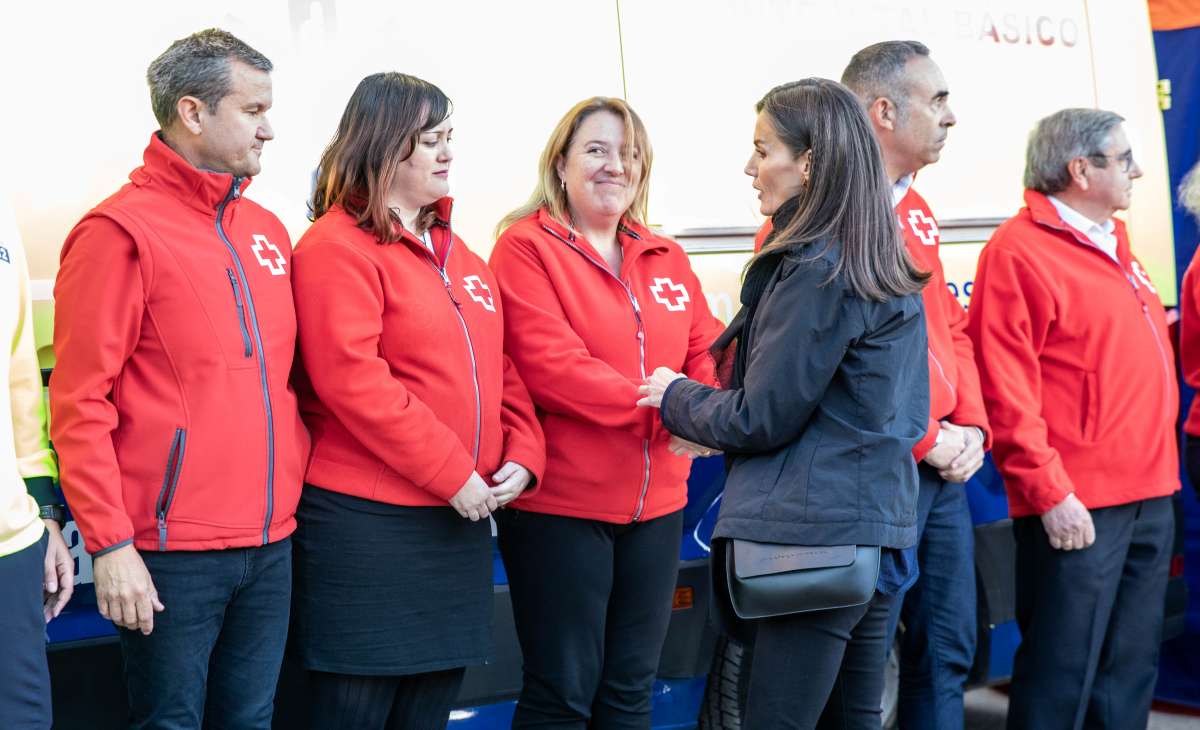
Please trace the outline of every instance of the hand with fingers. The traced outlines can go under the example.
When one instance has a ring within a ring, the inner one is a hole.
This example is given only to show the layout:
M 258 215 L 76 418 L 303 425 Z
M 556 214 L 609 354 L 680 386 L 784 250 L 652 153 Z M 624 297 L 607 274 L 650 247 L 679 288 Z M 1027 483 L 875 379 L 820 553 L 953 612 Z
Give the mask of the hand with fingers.
M 718 450 L 714 449 L 686 440 L 677 436 L 672 435 L 669 442 L 669 450 L 674 454 L 691 459 L 710 456 L 722 453 Z
M 73 593 L 74 577 L 74 562 L 57 521 L 53 520 L 45 520 L 48 536 L 47 548 L 44 561 L 43 594 L 43 612 L 46 623 L 58 616 L 69 601 Z
M 642 398 L 637 401 L 637 406 L 660 408 L 662 397 L 669 385 L 676 380 L 687 377 L 666 367 L 659 367 L 645 380 L 643 385 L 639 386 L 638 391 Z
M 957 430 L 962 433 L 963 446 L 960 452 L 952 458 L 946 466 L 939 469 L 939 474 L 944 481 L 956 483 L 964 483 L 982 467 L 984 459 L 984 435 L 981 429 L 973 426 L 959 426 L 948 421 L 941 421 L 942 430 Z
M 475 521 L 488 518 L 498 507 L 498 502 L 491 489 L 483 478 L 477 472 L 473 472 L 461 488 L 449 501 L 450 505 L 463 517 Z
M 1095 541 L 1095 527 L 1089 511 L 1072 492 L 1060 503 L 1041 516 L 1042 523 L 1052 548 L 1066 551 L 1084 549 L 1091 546 Z
M 96 557 L 93 562 L 93 575 L 98 609 L 101 615 L 123 628 L 140 631 L 148 636 L 153 630 L 154 614 L 166 609 L 160 601 L 152 579 L 140 555 L 132 545 L 125 546 Z
M 530 471 L 518 463 L 512 461 L 508 461 L 491 477 L 496 484 L 490 490 L 499 507 L 503 507 L 517 498 L 529 485 L 533 477 Z

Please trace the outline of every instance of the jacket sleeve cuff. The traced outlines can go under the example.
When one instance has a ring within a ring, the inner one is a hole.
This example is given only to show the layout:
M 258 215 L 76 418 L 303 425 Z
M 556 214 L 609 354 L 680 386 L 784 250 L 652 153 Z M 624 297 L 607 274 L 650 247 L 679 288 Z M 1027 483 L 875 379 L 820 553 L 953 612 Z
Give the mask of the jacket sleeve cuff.
M 1038 515 L 1044 514 L 1062 502 L 1069 495 L 1075 491 L 1074 486 L 1057 455 L 1052 461 L 1022 476 L 1010 487 L 1006 483 L 1006 488 L 1015 488 Z
M 105 546 L 93 551 L 90 550 L 93 559 L 126 546 L 132 544 L 134 540 L 131 536 L 130 538 Z
M 927 431 L 920 441 L 913 447 L 912 452 L 915 461 L 920 463 L 934 446 L 940 429 L 940 424 L 936 419 L 930 418 L 928 422 Z
M 39 507 L 50 505 L 60 505 L 64 504 L 64 500 L 60 497 L 54 487 L 54 483 L 52 478 L 48 476 L 42 476 L 40 477 L 29 477 L 24 479 L 27 491 L 35 500 Z
M 424 488 L 447 502 L 458 493 L 475 469 L 474 463 L 469 455 L 462 448 L 454 448 L 445 462 L 423 487 Z
M 532 477 L 530 483 L 522 493 L 521 498 L 531 495 L 536 492 L 544 474 L 545 466 L 545 458 L 544 453 L 539 454 L 535 451 L 518 447 L 513 449 L 504 456 L 504 462 L 512 461 L 528 470 Z
M 678 378 L 668 384 L 660 400 L 659 409 L 659 415 L 664 429 L 670 433 L 679 435 L 677 431 L 672 426 L 670 422 L 669 397 L 678 384 L 688 382 L 688 378 Z

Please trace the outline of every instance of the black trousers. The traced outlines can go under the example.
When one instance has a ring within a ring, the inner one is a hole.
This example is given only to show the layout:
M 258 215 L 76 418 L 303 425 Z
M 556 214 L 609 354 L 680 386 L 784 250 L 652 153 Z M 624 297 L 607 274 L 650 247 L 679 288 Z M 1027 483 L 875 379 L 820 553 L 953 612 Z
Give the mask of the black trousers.
M 889 613 L 896 598 L 876 592 L 870 603 L 860 606 L 756 620 L 754 646 L 744 727 L 760 730 L 879 730 L 881 723 L 881 699 L 888 648 L 887 633 Z
M 682 522 L 682 511 L 640 523 L 622 525 L 508 509 L 497 514 L 498 538 L 508 575 L 516 627 L 524 658 L 523 685 L 512 728 L 649 729 L 654 679 L 670 619 L 673 592 L 677 578 Z
M 401 676 L 370 676 L 309 672 L 310 728 L 314 730 L 445 730 L 450 710 L 460 688 L 465 672 L 465 667 Z
M 1184 457 L 1186 472 L 1195 492 L 1200 496 L 1200 437 L 1194 436 L 1189 434 L 1185 434 L 1185 440 Z
M 1017 546 L 1017 620 L 1023 637 L 1015 658 L 1008 723 L 1011 730 L 1062 730 L 1086 728 L 1121 730 L 1146 727 L 1156 679 L 1174 519 L 1170 496 L 1092 510 L 1097 541 L 1084 550 L 1062 551 L 1051 547 L 1039 517 L 1024 517 L 1013 520 Z

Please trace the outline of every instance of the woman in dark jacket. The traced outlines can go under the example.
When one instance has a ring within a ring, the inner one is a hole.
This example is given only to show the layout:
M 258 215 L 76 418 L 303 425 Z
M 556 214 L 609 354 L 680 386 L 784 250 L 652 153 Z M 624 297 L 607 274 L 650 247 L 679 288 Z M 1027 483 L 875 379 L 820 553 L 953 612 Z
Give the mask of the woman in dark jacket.
M 741 295 L 742 311 L 716 345 L 732 368 L 726 391 L 715 389 L 659 368 L 643 387 L 643 405 L 660 406 L 664 427 L 678 437 L 727 452 L 728 474 L 721 512 L 714 533 L 714 567 L 722 570 L 724 541 L 735 539 L 795 545 L 881 546 L 880 579 L 872 599 L 861 605 L 754 620 L 755 646 L 744 724 L 751 728 L 879 727 L 888 607 L 899 588 L 916 575 L 907 549 L 916 543 L 917 472 L 910 450 L 924 433 L 928 406 L 926 339 L 919 292 L 927 276 L 914 269 L 896 228 L 879 147 L 856 97 L 841 85 L 824 79 L 808 79 L 774 88 L 759 102 L 753 154 L 746 169 L 777 232 L 749 263 Z

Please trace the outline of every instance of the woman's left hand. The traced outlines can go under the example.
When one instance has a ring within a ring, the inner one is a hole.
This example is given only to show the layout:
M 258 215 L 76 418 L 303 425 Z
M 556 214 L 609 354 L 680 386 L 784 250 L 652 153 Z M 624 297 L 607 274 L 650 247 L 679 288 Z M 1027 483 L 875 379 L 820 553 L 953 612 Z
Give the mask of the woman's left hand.
M 657 408 L 661 406 L 662 397 L 668 386 L 677 379 L 686 378 L 683 374 L 677 373 L 666 367 L 658 367 L 644 383 L 638 390 L 643 397 L 637 402 L 637 406 L 653 407 Z
M 491 477 L 496 484 L 490 489 L 500 508 L 516 499 L 528 486 L 532 479 L 532 475 L 530 471 L 518 463 L 512 461 L 508 461 Z

